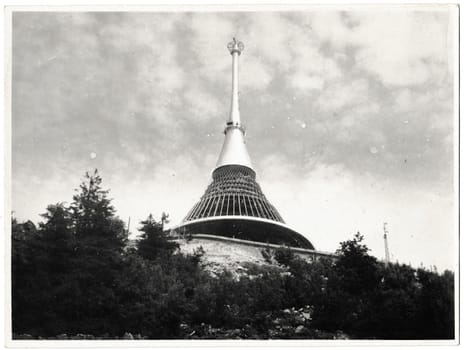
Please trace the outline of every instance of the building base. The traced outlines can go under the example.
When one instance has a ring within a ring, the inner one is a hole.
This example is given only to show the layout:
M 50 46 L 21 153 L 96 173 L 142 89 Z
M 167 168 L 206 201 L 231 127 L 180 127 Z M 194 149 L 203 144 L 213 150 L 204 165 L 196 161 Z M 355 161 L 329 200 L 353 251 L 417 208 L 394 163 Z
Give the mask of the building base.
M 263 251 L 274 251 L 277 249 L 285 248 L 309 262 L 313 261 L 320 258 L 335 258 L 335 254 L 331 253 L 307 249 L 290 247 L 285 247 L 281 245 L 270 244 L 206 234 L 197 234 L 189 236 L 178 236 L 175 240 L 179 244 L 181 252 L 185 253 L 192 254 L 201 247 L 204 252 L 203 259 L 204 266 L 211 272 L 216 273 L 226 270 L 237 273 L 246 272 L 247 268 L 250 264 L 267 265 L 273 265 L 263 256 Z

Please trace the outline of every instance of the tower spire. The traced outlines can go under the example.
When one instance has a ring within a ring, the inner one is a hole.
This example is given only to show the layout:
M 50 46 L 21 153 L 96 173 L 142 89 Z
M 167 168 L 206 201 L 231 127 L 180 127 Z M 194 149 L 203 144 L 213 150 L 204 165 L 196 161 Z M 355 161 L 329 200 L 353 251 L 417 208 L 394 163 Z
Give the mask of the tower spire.
M 227 47 L 232 57 L 232 97 L 229 117 L 227 121 L 225 131 L 224 129 L 225 137 L 223 146 L 216 165 L 216 169 L 226 165 L 238 165 L 245 166 L 253 170 L 250 158 L 245 145 L 244 134 L 244 129 L 241 124 L 239 105 L 239 57 L 244 49 L 244 44 L 233 37 L 233 41 L 229 42 Z
M 232 42 L 228 43 L 228 48 L 232 57 L 232 96 L 230 113 L 229 118 L 227 125 L 233 125 L 240 126 L 239 96 L 239 57 L 244 48 L 243 42 L 238 42 L 234 37 Z

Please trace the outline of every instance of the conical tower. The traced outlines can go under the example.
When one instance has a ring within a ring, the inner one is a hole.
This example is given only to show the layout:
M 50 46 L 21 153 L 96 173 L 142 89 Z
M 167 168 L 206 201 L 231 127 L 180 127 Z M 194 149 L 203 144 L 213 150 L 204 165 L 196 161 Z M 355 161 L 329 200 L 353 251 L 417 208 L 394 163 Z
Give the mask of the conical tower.
M 193 207 L 176 230 L 191 234 L 206 234 L 229 237 L 252 241 L 310 249 L 315 249 L 310 241 L 286 225 L 277 210 L 266 198 L 256 180 L 256 174 L 253 168 L 244 140 L 245 132 L 240 119 L 238 91 L 239 81 L 239 57 L 244 49 L 243 43 L 234 39 L 227 46 L 232 57 L 232 97 L 230 113 L 224 132 L 225 136 L 224 143 L 215 168 L 212 174 L 212 181 L 201 198 Z

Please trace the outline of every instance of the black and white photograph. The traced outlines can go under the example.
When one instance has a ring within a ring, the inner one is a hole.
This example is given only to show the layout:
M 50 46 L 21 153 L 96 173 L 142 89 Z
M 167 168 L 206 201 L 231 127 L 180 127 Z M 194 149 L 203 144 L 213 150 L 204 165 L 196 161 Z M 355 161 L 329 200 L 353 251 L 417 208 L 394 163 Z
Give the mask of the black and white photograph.
M 228 346 L 268 344 L 333 345 L 374 344 L 453 345 L 459 342 L 459 5 L 439 3 L 435 4 L 329 5 L 198 5 L 94 7 L 6 7 L 5 18 L 5 253 L 6 259 L 5 293 L 6 343 L 12 347 L 103 346 L 103 340 L 127 346 L 182 340 L 185 347 L 213 340 Z

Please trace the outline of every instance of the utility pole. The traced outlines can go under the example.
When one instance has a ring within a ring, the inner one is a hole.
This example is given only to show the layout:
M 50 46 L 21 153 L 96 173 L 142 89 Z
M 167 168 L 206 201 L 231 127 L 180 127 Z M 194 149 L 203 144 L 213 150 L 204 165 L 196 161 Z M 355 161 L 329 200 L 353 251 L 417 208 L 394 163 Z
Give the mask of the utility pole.
M 164 225 L 167 223 L 169 223 L 169 214 L 168 214 L 164 212 L 163 211 L 161 218 L 162 227 L 162 231 L 164 231 Z
M 390 261 L 389 251 L 388 247 L 387 234 L 388 233 L 387 228 L 387 224 L 385 221 L 383 227 L 384 232 L 383 239 L 384 237 L 385 255 L 385 262 L 388 264 Z
M 128 219 L 127 231 L 127 235 L 129 235 L 129 234 L 130 230 L 129 232 L 130 228 L 130 215 Z

